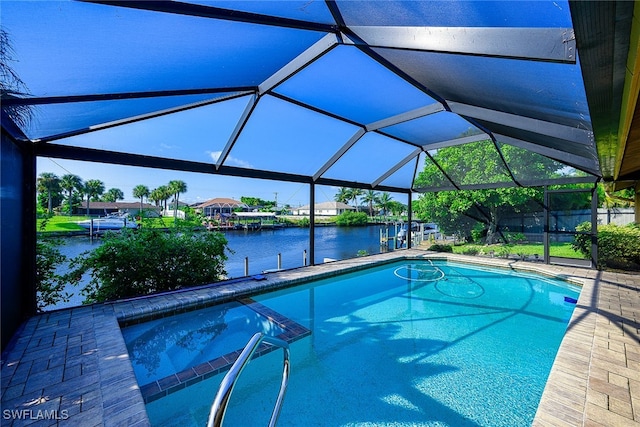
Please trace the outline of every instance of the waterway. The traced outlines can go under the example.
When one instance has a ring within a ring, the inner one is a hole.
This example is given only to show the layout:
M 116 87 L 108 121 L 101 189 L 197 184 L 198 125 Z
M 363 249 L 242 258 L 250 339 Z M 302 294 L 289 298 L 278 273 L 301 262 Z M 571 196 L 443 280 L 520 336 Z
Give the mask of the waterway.
M 311 263 L 309 242 L 310 232 L 308 228 L 290 227 L 276 230 L 233 230 L 223 232 L 228 241 L 228 259 L 225 264 L 228 278 L 245 277 L 245 260 L 248 259 L 248 275 L 250 276 L 278 268 L 278 253 L 281 259 L 281 268 L 288 269 L 304 266 L 306 250 L 306 265 Z M 381 252 L 380 239 L 380 231 L 386 226 L 374 225 L 361 227 L 344 227 L 328 226 L 315 228 L 315 264 L 323 263 L 327 259 L 346 259 L 356 257 L 359 253 L 376 254 Z M 75 257 L 86 251 L 91 250 L 101 244 L 100 238 L 91 240 L 88 236 L 62 238 L 61 252 L 69 258 Z M 75 294 L 68 303 L 61 303 L 47 309 L 60 308 L 81 305 L 83 297 L 78 295 L 80 287 L 70 286 L 67 291 Z M 394 225 L 389 226 L 390 234 L 394 234 Z

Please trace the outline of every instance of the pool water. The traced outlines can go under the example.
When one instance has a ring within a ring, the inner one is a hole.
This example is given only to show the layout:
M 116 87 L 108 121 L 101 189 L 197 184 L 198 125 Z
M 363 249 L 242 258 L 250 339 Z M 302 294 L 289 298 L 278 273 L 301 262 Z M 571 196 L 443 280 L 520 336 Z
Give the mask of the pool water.
M 531 424 L 556 353 L 575 305 L 564 298 L 578 299 L 579 288 L 561 281 L 504 270 L 494 270 L 451 263 L 404 262 L 390 264 L 253 297 L 256 301 L 310 329 L 312 334 L 291 344 L 291 376 L 278 426 L 522 426 Z M 243 372 L 232 396 L 224 425 L 267 425 L 279 387 L 283 353 L 275 351 L 251 361 Z M 204 425 L 223 373 L 146 404 L 152 425 L 165 426 Z
M 259 330 L 273 337 L 282 332 L 282 328 L 248 307 L 238 302 L 231 302 L 193 311 L 179 314 L 121 328 L 138 383 L 144 385 L 209 361 L 244 347 L 250 337 Z

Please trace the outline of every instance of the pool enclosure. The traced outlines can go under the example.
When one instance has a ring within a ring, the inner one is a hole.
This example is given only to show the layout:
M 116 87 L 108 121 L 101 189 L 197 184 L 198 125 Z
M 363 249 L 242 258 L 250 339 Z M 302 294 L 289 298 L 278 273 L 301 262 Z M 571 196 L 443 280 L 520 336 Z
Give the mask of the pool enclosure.
M 406 194 L 411 216 L 411 195 L 416 192 L 537 186 L 612 181 L 619 188 L 636 185 L 640 176 L 640 146 L 635 118 L 638 82 L 637 6 L 635 2 L 497 1 L 126 1 L 56 1 L 28 2 L 8 0 L 2 3 L 2 302 L 3 346 L 24 316 L 35 312 L 34 266 L 36 157 L 45 157 L 309 184 L 309 204 L 314 205 L 317 185 L 340 186 Z M 441 154 L 452 147 L 480 152 L 483 170 L 445 159 Z M 144 129 L 162 129 L 162 139 L 148 134 Z M 313 261 L 313 225 L 310 234 L 310 257 Z M 168 141 L 178 149 L 165 151 Z

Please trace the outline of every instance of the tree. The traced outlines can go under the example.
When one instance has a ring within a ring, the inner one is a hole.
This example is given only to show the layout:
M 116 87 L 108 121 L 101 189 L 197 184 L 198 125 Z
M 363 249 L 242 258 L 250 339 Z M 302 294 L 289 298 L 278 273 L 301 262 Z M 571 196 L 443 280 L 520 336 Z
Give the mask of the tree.
M 383 192 L 383 193 L 379 195 L 377 200 L 376 205 L 384 214 L 386 216 L 390 210 L 393 200 L 389 192 Z
M 250 207 L 257 207 L 262 209 L 273 210 L 276 206 L 276 201 L 270 201 L 266 200 L 256 197 L 251 197 L 241 196 L 240 201 Z
M 69 293 L 64 291 L 66 281 L 64 277 L 56 272 L 61 265 L 66 261 L 66 256 L 62 254 L 58 248 L 58 244 L 55 240 L 38 238 L 36 242 L 36 277 L 37 307 L 38 311 L 42 311 L 46 307 L 63 301 L 68 302 L 70 298 Z
M 343 203 L 347 203 L 351 200 L 351 196 L 350 191 L 348 188 L 344 187 L 340 187 L 334 198 L 335 201 Z
M 362 202 L 366 203 L 368 204 L 369 212 L 369 216 L 373 216 L 374 203 L 375 204 L 376 204 L 378 199 L 379 193 L 373 190 L 368 190 L 366 191 L 365 191 L 362 197 Z
M 389 209 L 392 213 L 395 216 L 399 216 L 408 208 L 404 204 L 395 200 L 391 200 L 388 205 Z
M 144 185 L 137 185 L 133 190 L 133 196 L 140 199 L 140 215 L 142 215 L 143 207 L 143 201 L 144 197 L 148 197 L 150 196 L 150 192 L 148 187 Z
M 166 211 L 167 209 L 167 202 L 169 198 L 173 195 L 172 191 L 170 190 L 168 186 L 161 186 L 156 189 L 160 198 L 160 201 L 163 202 L 164 206 L 163 210 Z
M 114 188 L 110 188 L 102 197 L 103 201 L 108 202 L 115 202 L 119 200 L 123 200 L 124 198 L 124 194 L 120 189 Z
M 68 212 L 71 216 L 73 209 L 72 210 L 73 203 L 73 194 L 74 190 L 82 191 L 84 184 L 82 180 L 79 176 L 71 174 L 63 175 L 60 181 L 60 186 L 68 192 Z
M 58 176 L 53 173 L 48 172 L 44 172 L 38 177 L 37 182 L 38 191 L 42 192 L 47 194 L 47 206 L 48 214 L 52 214 L 53 210 L 53 197 L 55 193 L 59 193 L 60 189 L 60 180 Z
M 179 197 L 180 193 L 185 193 L 187 190 L 187 185 L 184 181 L 178 180 L 173 180 L 169 182 L 168 188 L 170 192 L 174 195 L 175 204 L 174 209 L 174 223 L 177 219 L 177 212 L 179 204 Z
M 609 209 L 617 207 L 629 207 L 634 205 L 634 188 L 627 188 L 614 192 L 611 183 L 606 184 L 601 182 L 598 185 L 597 189 L 599 202 L 599 206 L 605 208 Z
M 103 181 L 98 180 L 94 179 L 92 180 L 88 180 L 85 184 L 83 190 L 85 196 L 87 201 L 86 210 L 86 214 L 89 215 L 90 209 L 90 199 L 93 197 L 100 196 L 104 193 L 105 189 Z
M 495 242 L 500 217 L 507 213 L 517 212 L 532 201 L 542 202 L 542 191 L 538 188 L 509 187 L 489 189 L 428 192 L 420 196 L 415 205 L 415 212 L 420 219 L 438 223 L 441 229 L 448 234 L 461 233 L 468 235 L 477 224 L 481 225 L 486 236 L 485 244 L 491 244 Z M 480 142 L 439 149 L 432 157 L 459 185 L 498 184 L 511 181 L 491 141 Z M 560 175 L 564 165 L 535 153 L 507 145 L 502 145 L 501 150 L 504 158 L 515 176 L 531 176 L 549 178 Z M 441 169 L 427 158 L 424 170 L 417 175 L 415 187 L 436 187 L 443 181 Z
M 143 228 L 136 231 L 125 229 L 117 233 L 107 233 L 104 237 L 104 243 L 95 249 L 84 253 L 72 260 L 67 278 L 72 283 L 77 284 L 87 272 L 91 278 L 81 292 L 88 297 L 85 302 L 98 302 L 138 296 L 156 292 L 167 291 L 215 282 L 222 279 L 226 273 L 224 267 L 226 256 L 227 241 L 223 234 L 215 232 L 199 232 L 186 228 L 178 228 L 169 232 L 151 228 Z
M 358 197 L 364 194 L 363 189 L 356 189 L 344 187 L 341 187 L 338 192 L 334 197 L 334 200 L 340 202 L 349 204 L 353 200 L 357 212 L 359 211 L 358 204 Z
M 364 190 L 360 189 L 350 189 L 351 200 L 355 201 L 354 202 L 354 205 L 356 209 L 356 212 L 359 212 L 359 207 L 358 198 L 364 194 Z
M 162 192 L 159 188 L 155 188 L 157 189 L 154 189 L 149 193 L 148 198 L 149 200 L 153 201 L 156 206 L 160 206 L 160 203 L 164 200 L 163 198 L 164 196 Z

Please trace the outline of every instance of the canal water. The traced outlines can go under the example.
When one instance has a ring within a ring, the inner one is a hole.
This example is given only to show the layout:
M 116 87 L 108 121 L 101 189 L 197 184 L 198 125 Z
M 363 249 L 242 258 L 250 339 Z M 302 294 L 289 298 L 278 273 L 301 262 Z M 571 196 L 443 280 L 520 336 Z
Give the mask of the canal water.
M 275 230 L 233 230 L 224 232 L 231 253 L 227 253 L 228 259 L 225 264 L 228 278 L 245 277 L 245 259 L 248 258 L 248 275 L 252 276 L 278 267 L 278 254 L 280 254 L 283 270 L 303 266 L 306 252 L 307 264 L 310 264 L 309 235 L 309 228 L 289 227 Z M 346 259 L 356 257 L 359 253 L 376 254 L 381 252 L 380 239 L 380 230 L 387 227 L 378 225 L 359 227 L 340 227 L 334 226 L 316 227 L 314 236 L 315 240 L 315 263 L 319 264 L 328 259 Z M 70 259 L 101 244 L 101 239 L 90 240 L 88 236 L 62 238 L 61 252 Z M 79 295 L 80 287 L 70 286 L 67 291 L 74 294 L 69 303 L 61 303 L 47 309 L 60 308 L 81 305 L 83 297 Z M 394 228 L 391 224 L 389 232 L 394 233 Z

